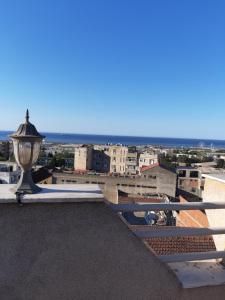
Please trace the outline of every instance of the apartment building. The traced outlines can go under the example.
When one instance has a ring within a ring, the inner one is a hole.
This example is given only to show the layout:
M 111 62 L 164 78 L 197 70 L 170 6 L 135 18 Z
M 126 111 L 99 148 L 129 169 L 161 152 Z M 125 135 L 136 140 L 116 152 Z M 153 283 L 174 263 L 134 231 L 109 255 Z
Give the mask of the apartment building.
M 109 173 L 110 171 L 110 159 L 109 155 L 106 154 L 107 149 L 102 148 L 98 147 L 93 149 L 92 164 L 92 169 L 97 172 L 100 173 Z
M 128 150 L 128 148 L 124 146 L 117 145 L 115 146 L 109 146 L 107 151 L 105 151 L 105 153 L 110 159 L 110 163 L 109 172 L 112 173 L 124 174 L 126 169 L 126 161 Z
M 137 151 L 131 152 L 128 151 L 126 159 L 125 173 L 128 175 L 136 175 L 138 172 L 138 155 Z
M 139 168 L 139 172 L 141 170 L 143 166 L 148 166 L 158 163 L 158 155 L 154 153 L 144 152 L 139 154 L 138 164 Z
M 87 170 L 92 170 L 96 172 L 103 173 L 114 173 L 119 174 L 134 175 L 139 174 L 142 167 L 152 165 L 158 163 L 158 155 L 153 153 L 146 152 L 140 153 L 137 151 L 135 147 L 130 147 L 128 150 L 128 147 L 120 145 L 84 145 L 75 147 L 74 163 L 74 170 L 82 171 Z
M 203 184 L 201 173 L 202 172 L 197 169 L 192 167 L 177 167 L 178 181 L 178 188 L 185 191 L 195 195 L 201 198 L 202 194 Z
M 8 160 L 10 156 L 13 152 L 13 146 L 11 142 L 9 141 L 0 141 L 0 156 L 1 156 L 7 160 Z
M 74 161 L 74 170 L 80 171 L 91 170 L 101 173 L 112 173 L 125 174 L 126 157 L 127 157 L 128 148 L 123 146 L 117 145 L 113 146 L 89 145 L 83 145 L 75 148 Z
M 91 145 L 83 145 L 80 147 L 76 147 L 74 151 L 74 170 L 81 171 L 91 170 L 92 168 L 92 162 L 93 146 Z
M 5 163 L 0 163 L 0 184 L 14 184 L 18 182 L 20 175 L 20 171 L 17 164 L 16 163 L 8 162 L 3 162 Z

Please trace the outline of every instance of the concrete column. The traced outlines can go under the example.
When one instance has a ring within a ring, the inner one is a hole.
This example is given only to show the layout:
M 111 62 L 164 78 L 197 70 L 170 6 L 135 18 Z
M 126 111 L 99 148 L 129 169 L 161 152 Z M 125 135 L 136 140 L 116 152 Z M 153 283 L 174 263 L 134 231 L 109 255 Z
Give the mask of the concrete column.
M 117 186 L 111 183 L 106 183 L 103 188 L 102 191 L 104 195 L 105 198 L 109 201 L 115 204 L 118 204 L 118 190 Z

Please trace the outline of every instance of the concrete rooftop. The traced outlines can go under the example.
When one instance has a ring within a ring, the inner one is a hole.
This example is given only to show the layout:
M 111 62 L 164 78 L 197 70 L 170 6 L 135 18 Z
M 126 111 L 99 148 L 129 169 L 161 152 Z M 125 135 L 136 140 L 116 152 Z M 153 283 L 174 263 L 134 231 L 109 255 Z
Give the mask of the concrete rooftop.
M 159 261 L 149 249 L 135 236 L 118 216 L 106 204 L 97 186 L 89 186 L 89 191 L 78 185 L 58 187 L 51 185 L 51 189 L 45 186 L 41 194 L 24 196 L 23 202 L 46 202 L 44 203 L 26 203 L 21 207 L 14 203 L 0 203 L 0 300 L 35 300 L 110 299 L 199 299 L 211 299 L 215 297 L 224 297 L 225 285 L 192 289 L 183 289 L 173 271 Z M 16 202 L 11 197 L 9 202 Z M 86 193 L 85 198 L 80 194 Z
M 35 194 L 28 194 L 23 196 L 23 203 L 54 203 L 61 202 L 65 203 L 72 202 L 93 202 L 103 201 L 104 197 L 101 190 L 98 185 L 78 184 L 74 185 L 70 184 L 39 184 L 38 185 L 42 189 L 39 193 Z M 16 203 L 16 195 L 12 190 L 16 186 L 12 184 L 0 184 L 0 203 Z
M 225 286 L 186 290 L 182 289 L 174 274 L 151 253 L 139 239 L 135 237 L 122 221 L 103 203 L 89 203 L 25 204 L 22 208 L 14 204 L 0 204 L 0 223 L 1 227 L 0 240 L 0 300 L 49 299 L 59 300 L 68 299 L 211 299 L 215 297 L 224 297 Z

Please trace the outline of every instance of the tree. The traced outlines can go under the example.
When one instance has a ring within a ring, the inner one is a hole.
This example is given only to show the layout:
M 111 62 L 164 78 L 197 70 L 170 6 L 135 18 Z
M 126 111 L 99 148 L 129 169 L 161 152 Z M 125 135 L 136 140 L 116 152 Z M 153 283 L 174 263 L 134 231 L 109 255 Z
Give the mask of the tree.
M 217 168 L 225 168 L 225 163 L 224 159 L 218 159 L 217 162 Z

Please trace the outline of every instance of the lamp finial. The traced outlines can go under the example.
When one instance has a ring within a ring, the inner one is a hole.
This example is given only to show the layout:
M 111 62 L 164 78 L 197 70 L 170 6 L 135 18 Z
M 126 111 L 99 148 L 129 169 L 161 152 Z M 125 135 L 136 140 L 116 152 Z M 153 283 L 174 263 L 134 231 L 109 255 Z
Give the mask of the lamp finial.
M 26 123 L 30 122 L 29 121 L 29 110 L 27 108 L 26 113 Z

